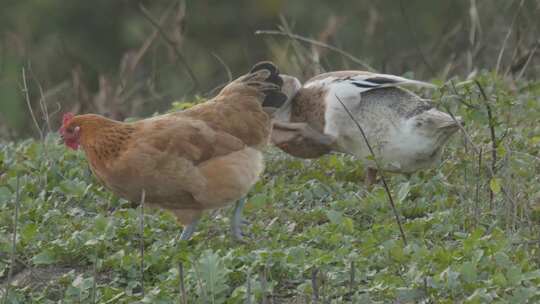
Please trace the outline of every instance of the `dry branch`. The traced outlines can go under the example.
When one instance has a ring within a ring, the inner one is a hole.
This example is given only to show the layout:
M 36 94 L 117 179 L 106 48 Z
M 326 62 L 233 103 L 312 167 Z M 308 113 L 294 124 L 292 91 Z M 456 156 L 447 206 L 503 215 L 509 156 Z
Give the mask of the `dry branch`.
M 179 49 L 177 45 L 167 34 L 159 24 L 159 23 L 155 21 L 151 14 L 141 2 L 139 5 L 140 10 L 143 15 L 158 31 L 160 35 L 165 41 L 165 42 L 171 46 L 179 61 L 181 61 L 190 77 L 193 82 L 193 87 L 191 91 L 195 91 L 199 88 L 199 83 L 193 71 L 187 62 L 184 55 Z
M 39 133 L 41 141 L 42 140 L 43 142 L 44 137 L 43 133 L 34 113 L 32 107 L 30 100 L 29 91 L 27 84 L 27 80 L 25 68 L 23 66 L 22 71 L 23 89 L 22 89 L 31 117 L 35 126 Z
M 491 142 L 492 147 L 491 152 L 492 156 L 491 163 L 491 170 L 494 174 L 496 173 L 497 151 L 497 141 L 495 131 L 495 125 L 491 105 L 489 104 L 489 100 L 482 86 L 479 81 L 475 80 L 475 84 L 479 89 L 483 99 L 487 112 L 488 120 L 488 124 L 490 132 Z M 493 209 L 493 204 L 494 194 L 490 186 L 489 190 L 490 200 L 490 209 Z
M 408 28 L 408 33 L 411 33 L 411 37 L 414 42 L 414 45 L 423 62 L 426 66 L 432 75 L 435 75 L 435 71 L 431 64 L 428 61 L 426 57 L 422 51 L 419 45 L 419 41 L 418 41 L 416 32 L 413 28 L 411 23 L 407 15 L 406 14 L 403 2 L 403 0 L 400 0 L 399 3 L 400 9 L 403 19 L 405 19 L 405 23 Z
M 178 266 L 179 270 L 179 281 L 180 287 L 179 285 L 180 291 L 180 304 L 186 304 L 188 303 L 186 289 L 185 290 L 184 273 L 184 269 L 183 264 L 181 261 Z
M 516 79 L 519 81 L 523 76 L 524 73 L 526 69 L 529 65 L 537 51 L 539 46 L 540 46 L 540 40 L 538 40 L 535 44 L 533 48 L 529 53 L 525 62 L 518 75 Z
M 227 65 L 216 53 L 212 52 L 211 55 L 215 57 L 224 68 L 226 72 L 228 79 L 228 83 L 232 82 L 233 78 L 232 73 L 230 69 Z
M 516 21 L 522 6 L 523 6 L 525 0 L 521 0 L 521 1 L 516 12 L 513 17 L 511 24 L 503 41 L 497 60 L 495 71 L 496 74 L 498 74 L 500 67 L 502 59 L 508 40 L 510 37 L 514 27 L 515 21 Z
M 370 66 L 366 63 L 349 53 L 331 45 L 312 39 L 301 36 L 296 34 L 288 33 L 282 31 L 272 30 L 258 30 L 254 33 L 257 35 L 272 35 L 285 36 L 289 38 L 307 43 L 313 45 L 331 50 L 340 54 L 353 62 L 358 64 L 370 71 L 375 72 L 375 69 Z
M 141 278 L 140 278 L 142 297 L 144 298 L 145 293 L 144 288 L 144 210 L 145 196 L 146 194 L 144 188 L 141 193 L 140 212 L 140 220 L 140 254 L 141 258 L 140 265 L 140 272 Z
M 311 281 L 312 285 L 312 293 L 313 291 L 312 298 L 312 302 L 313 304 L 317 304 L 319 299 L 319 289 L 317 279 L 318 269 L 315 267 L 312 271 Z
M 4 296 L 4 303 L 7 303 L 8 295 L 13 276 L 13 272 L 15 267 L 16 259 L 16 242 L 17 238 L 18 218 L 19 214 L 20 192 L 20 176 L 21 175 L 17 174 L 16 185 L 16 190 L 15 207 L 13 219 L 13 227 L 12 244 L 11 242 L 12 248 L 10 266 L 8 273 L 7 283 L 6 284 Z

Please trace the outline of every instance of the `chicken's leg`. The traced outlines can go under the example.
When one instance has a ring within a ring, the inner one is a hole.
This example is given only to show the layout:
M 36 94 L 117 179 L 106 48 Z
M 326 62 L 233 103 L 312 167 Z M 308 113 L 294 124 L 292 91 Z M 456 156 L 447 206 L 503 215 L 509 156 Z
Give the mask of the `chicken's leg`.
M 189 240 L 193 234 L 196 230 L 196 227 L 200 219 L 202 214 L 202 210 L 180 209 L 171 210 L 176 216 L 179 221 L 184 227 L 184 228 L 180 237 L 181 240 Z
M 232 234 L 235 239 L 239 241 L 243 241 L 242 225 L 246 223 L 246 221 L 242 219 L 242 214 L 243 208 L 246 202 L 246 197 L 242 198 L 236 202 L 235 206 L 231 220 L 231 224 Z
M 189 240 L 193 234 L 196 230 L 197 225 L 200 220 L 200 218 L 198 218 L 193 221 L 193 222 L 186 226 L 184 226 L 184 228 L 180 236 L 180 240 Z

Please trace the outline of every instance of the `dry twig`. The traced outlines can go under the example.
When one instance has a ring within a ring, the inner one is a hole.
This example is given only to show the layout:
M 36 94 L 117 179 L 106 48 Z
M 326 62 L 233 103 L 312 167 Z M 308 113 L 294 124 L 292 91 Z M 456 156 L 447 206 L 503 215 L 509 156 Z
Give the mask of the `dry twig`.
M 199 88 L 199 83 L 193 71 L 187 62 L 186 58 L 183 54 L 178 48 L 177 44 L 171 39 L 159 24 L 159 23 L 155 21 L 151 14 L 141 2 L 139 5 L 140 10 L 143 15 L 158 31 L 160 35 L 165 41 L 165 42 L 171 46 L 179 61 L 183 64 L 193 83 L 193 87 L 191 91 L 195 91 Z
M 324 43 L 318 41 L 313 39 L 308 38 L 295 34 L 290 33 L 286 33 L 282 31 L 272 30 L 258 30 L 254 33 L 257 35 L 270 35 L 287 36 L 288 38 L 300 41 L 331 50 L 340 54 L 353 62 L 358 64 L 362 66 L 368 70 L 373 72 L 376 70 L 370 66 L 366 63 L 349 53 L 331 45 Z
M 513 18 L 504 40 L 500 51 L 498 56 L 495 70 L 496 74 L 498 74 L 500 67 L 502 59 L 508 40 L 510 37 L 513 30 L 514 26 L 516 20 L 519 15 L 521 8 L 523 5 L 525 0 L 521 0 L 521 1 L 515 14 Z
M 313 304 L 317 304 L 319 299 L 319 289 L 317 281 L 318 268 L 314 268 L 312 271 L 311 281 L 312 285 L 312 292 L 313 290 L 312 298 L 312 302 Z
M 141 193 L 140 212 L 140 254 L 141 258 L 140 265 L 141 285 L 142 297 L 144 298 L 145 293 L 144 288 L 144 208 L 145 198 L 146 194 L 144 188 Z
M 23 66 L 22 71 L 23 88 L 22 90 L 24 94 L 27 105 L 28 108 L 32 119 L 35 126 L 39 133 L 40 137 L 40 138 L 43 142 L 44 137 L 43 133 L 34 113 L 31 105 L 28 86 L 27 87 L 27 82 L 26 71 L 24 67 Z
M 495 131 L 495 124 L 492 112 L 492 109 L 489 103 L 489 100 L 482 86 L 477 79 L 474 82 L 479 89 L 483 99 L 487 112 L 488 120 L 488 124 L 490 132 L 492 148 L 491 151 L 492 156 L 491 163 L 491 169 L 494 175 L 496 173 L 497 151 L 497 141 Z M 490 187 L 489 189 L 490 199 L 490 209 L 493 209 L 493 204 L 494 194 Z
M 19 214 L 20 194 L 20 176 L 21 175 L 17 174 L 16 185 L 15 209 L 14 212 L 13 223 L 12 248 L 10 266 L 8 273 L 8 277 L 5 289 L 4 298 L 4 303 L 7 303 L 9 288 L 11 284 L 16 261 L 16 242 L 17 238 L 18 218 Z
M 535 44 L 533 48 L 530 52 L 525 63 L 519 73 L 516 79 L 519 80 L 522 78 L 527 67 L 529 66 L 532 59 L 536 53 L 540 44 L 540 40 L 538 40 Z
M 188 303 L 184 280 L 184 269 L 183 264 L 181 261 L 178 266 L 179 268 L 179 281 L 180 287 L 180 304 L 186 304 Z

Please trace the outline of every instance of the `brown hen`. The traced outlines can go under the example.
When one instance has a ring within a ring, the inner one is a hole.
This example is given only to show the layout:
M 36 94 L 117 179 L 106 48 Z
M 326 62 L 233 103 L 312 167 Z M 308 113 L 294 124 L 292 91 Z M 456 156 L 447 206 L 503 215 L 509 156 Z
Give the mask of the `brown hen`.
M 65 144 L 72 149 L 82 146 L 93 173 L 106 187 L 119 196 L 134 202 L 139 200 L 144 189 L 148 205 L 170 210 L 184 226 L 181 239 L 190 239 L 204 210 L 223 207 L 230 203 L 237 201 L 232 220 L 232 230 L 234 238 L 241 239 L 242 209 L 245 203 L 245 196 L 258 179 L 264 168 L 263 157 L 261 151 L 268 143 L 271 130 L 271 120 L 265 110 L 279 107 L 286 101 L 286 97 L 281 91 L 282 81 L 276 66 L 269 62 L 262 62 L 255 65 L 250 72 L 229 84 L 213 99 L 184 111 L 154 117 L 130 123 L 114 121 L 98 115 L 88 114 L 75 116 L 69 113 L 65 114 L 60 132 Z

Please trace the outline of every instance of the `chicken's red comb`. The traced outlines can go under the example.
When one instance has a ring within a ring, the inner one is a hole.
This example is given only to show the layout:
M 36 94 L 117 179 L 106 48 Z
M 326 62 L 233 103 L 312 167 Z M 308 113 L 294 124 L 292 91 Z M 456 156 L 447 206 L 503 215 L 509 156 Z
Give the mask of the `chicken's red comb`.
M 72 112 L 68 112 L 63 115 L 63 124 L 64 126 L 69 123 L 69 121 L 75 116 Z

